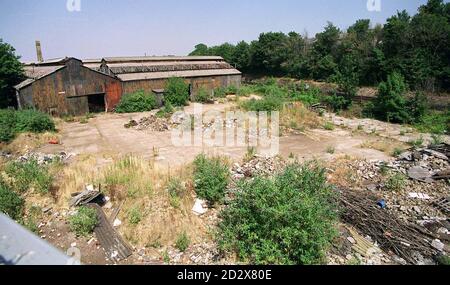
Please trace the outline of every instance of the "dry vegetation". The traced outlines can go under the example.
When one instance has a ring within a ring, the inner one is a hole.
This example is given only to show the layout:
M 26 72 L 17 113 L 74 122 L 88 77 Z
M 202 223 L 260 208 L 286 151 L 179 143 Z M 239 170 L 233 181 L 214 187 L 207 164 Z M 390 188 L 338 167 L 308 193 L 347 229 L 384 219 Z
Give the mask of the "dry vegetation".
M 285 105 L 280 114 L 280 123 L 283 127 L 294 130 L 303 132 L 307 129 L 316 128 L 323 124 L 323 119 L 313 112 L 309 110 L 305 107 L 303 103 L 299 102 L 290 103 Z
M 119 230 L 132 245 L 142 247 L 146 246 L 155 248 L 169 246 L 173 246 L 180 234 L 186 232 L 192 242 L 197 242 L 208 237 L 208 230 L 199 218 L 193 214 L 191 210 L 194 203 L 194 191 L 192 185 L 192 166 L 186 166 L 175 170 L 159 169 L 153 162 L 134 156 L 127 156 L 120 158 L 114 158 L 110 165 L 94 167 L 99 164 L 93 156 L 87 156 L 81 158 L 76 162 L 68 166 L 64 171 L 64 181 L 61 186 L 61 196 L 58 204 L 66 206 L 71 193 L 78 191 L 84 187 L 87 181 L 100 185 L 105 195 L 111 198 L 114 205 L 123 204 L 118 217 L 123 222 Z M 171 180 L 175 177 L 181 181 L 182 193 L 176 200 L 169 194 L 168 187 Z

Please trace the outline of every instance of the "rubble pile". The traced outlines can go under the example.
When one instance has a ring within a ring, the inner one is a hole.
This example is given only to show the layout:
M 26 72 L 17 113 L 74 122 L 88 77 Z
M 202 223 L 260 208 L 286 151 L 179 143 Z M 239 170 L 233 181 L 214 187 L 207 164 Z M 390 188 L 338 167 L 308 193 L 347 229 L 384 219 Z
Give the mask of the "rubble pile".
M 62 152 L 55 154 L 48 154 L 36 152 L 27 152 L 27 153 L 17 159 L 17 161 L 22 162 L 27 162 L 31 160 L 36 160 L 39 166 L 40 165 L 46 165 L 55 162 L 65 163 L 69 161 L 71 158 L 75 156 L 75 155 L 70 153 Z
M 148 130 L 158 132 L 162 132 L 170 130 L 170 123 L 164 118 L 159 118 L 155 115 L 151 114 L 150 116 L 142 118 L 138 122 L 134 120 L 131 120 L 127 125 L 126 123 L 125 128 L 135 128 L 135 129 L 140 131 L 144 130 Z
M 231 171 L 232 177 L 235 180 L 246 178 L 251 178 L 259 175 L 266 176 L 270 176 L 284 168 L 286 164 L 279 156 L 273 157 L 264 157 L 256 155 L 254 158 L 247 162 L 241 164 L 237 163 L 234 164 Z
M 379 243 L 380 248 L 387 252 L 392 252 L 404 260 L 409 264 L 422 264 L 428 262 L 432 262 L 432 257 L 439 253 L 432 243 L 438 243 L 437 236 L 426 228 L 415 224 L 403 221 L 384 209 L 379 207 L 377 204 L 379 200 L 375 195 L 368 195 L 362 191 L 342 190 L 340 194 L 340 201 L 343 210 L 340 218 L 346 223 L 354 227 L 360 232 L 369 236 Z

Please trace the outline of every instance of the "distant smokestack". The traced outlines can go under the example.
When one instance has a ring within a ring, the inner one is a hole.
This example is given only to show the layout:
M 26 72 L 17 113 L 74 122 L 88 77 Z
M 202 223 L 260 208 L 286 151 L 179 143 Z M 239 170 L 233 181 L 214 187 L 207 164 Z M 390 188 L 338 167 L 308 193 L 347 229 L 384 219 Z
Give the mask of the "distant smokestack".
M 43 58 L 41 45 L 40 41 L 36 41 L 36 45 L 37 59 L 38 62 L 42 62 L 44 61 Z

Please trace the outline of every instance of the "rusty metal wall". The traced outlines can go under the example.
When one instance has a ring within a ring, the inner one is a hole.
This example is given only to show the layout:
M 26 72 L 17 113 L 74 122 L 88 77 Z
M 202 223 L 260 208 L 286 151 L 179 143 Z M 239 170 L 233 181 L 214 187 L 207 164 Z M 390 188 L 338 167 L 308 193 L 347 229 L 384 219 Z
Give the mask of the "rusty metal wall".
M 192 85 L 192 96 L 196 95 L 199 89 L 203 88 L 209 91 L 219 87 L 227 87 L 232 85 L 237 87 L 241 86 L 242 75 L 228 75 L 226 76 L 214 76 L 208 77 L 186 78 L 185 82 Z M 165 89 L 167 83 L 167 79 L 160 79 L 158 80 L 149 80 L 131 81 L 123 82 L 122 85 L 123 93 L 126 94 L 132 93 L 141 90 L 148 92 L 150 92 L 154 89 Z
M 106 108 L 108 112 L 113 109 L 120 99 L 122 93 L 120 81 L 112 77 L 91 70 L 82 66 L 81 62 L 76 60 L 71 60 L 66 63 L 66 67 L 36 81 L 31 85 L 19 91 L 19 96 L 23 102 L 29 102 L 29 94 L 32 94 L 32 106 L 40 110 L 55 115 L 82 115 L 89 112 L 88 101 L 87 95 L 105 94 Z

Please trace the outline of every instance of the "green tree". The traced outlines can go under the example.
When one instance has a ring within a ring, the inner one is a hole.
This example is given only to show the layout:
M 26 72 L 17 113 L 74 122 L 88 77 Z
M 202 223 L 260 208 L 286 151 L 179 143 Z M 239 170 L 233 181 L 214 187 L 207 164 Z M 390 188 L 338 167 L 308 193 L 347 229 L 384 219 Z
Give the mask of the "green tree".
M 15 49 L 9 44 L 4 42 L 0 38 L 0 108 L 4 108 L 10 106 L 16 106 L 17 102 L 16 101 L 15 91 L 13 87 L 22 81 L 25 77 L 22 64 L 19 60 L 21 58 L 15 54 Z
M 328 80 L 332 76 L 336 73 L 339 41 L 339 38 L 341 33 L 339 29 L 331 23 L 329 22 L 325 28 L 324 32 L 320 33 L 316 35 L 316 40 L 312 47 L 311 56 L 312 58 L 311 63 L 311 67 L 312 77 L 316 79 Z
M 193 56 L 204 56 L 208 55 L 208 49 L 207 45 L 201 43 L 201 44 L 196 45 L 194 51 L 193 51 L 188 55 Z
M 250 45 L 244 41 L 240 41 L 236 46 L 233 53 L 232 59 L 232 63 L 236 65 L 236 66 L 239 70 L 246 71 L 250 69 L 251 54 L 250 53 Z
M 405 92 L 407 91 L 407 86 L 402 75 L 396 72 L 392 73 L 394 74 L 389 75 L 386 82 L 380 83 L 378 90 L 378 94 L 376 99 L 374 103 L 374 113 L 376 117 L 382 120 L 390 122 L 399 123 L 404 123 L 409 122 L 411 118 L 406 107 L 407 103 L 405 96 Z
M 284 33 L 278 32 L 276 33 L 272 32 L 260 34 L 258 41 L 254 41 L 252 44 L 252 64 L 254 69 L 258 71 L 264 72 L 268 74 L 274 75 L 283 74 L 282 64 L 285 62 L 288 56 L 287 51 L 285 47 L 287 43 L 288 37 Z

